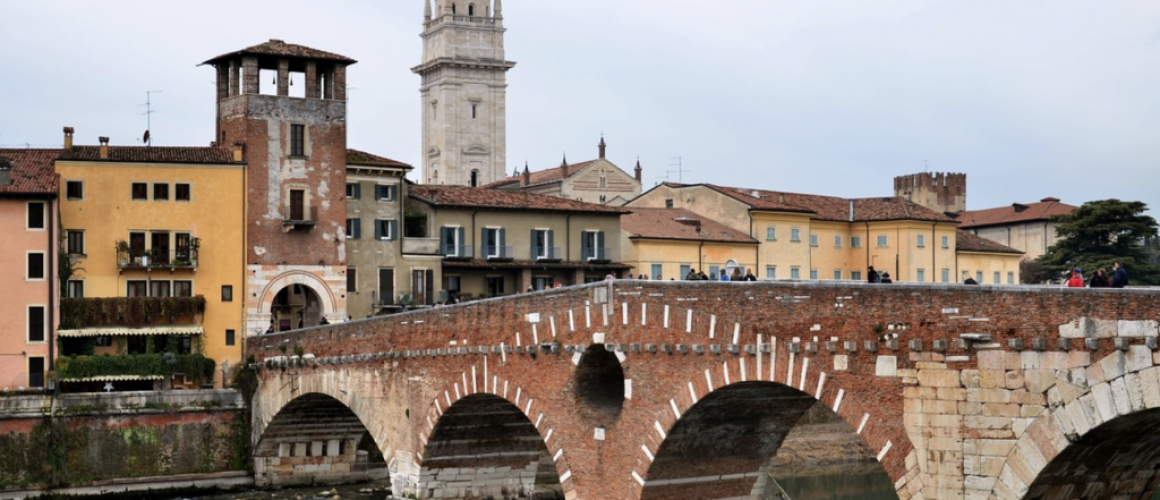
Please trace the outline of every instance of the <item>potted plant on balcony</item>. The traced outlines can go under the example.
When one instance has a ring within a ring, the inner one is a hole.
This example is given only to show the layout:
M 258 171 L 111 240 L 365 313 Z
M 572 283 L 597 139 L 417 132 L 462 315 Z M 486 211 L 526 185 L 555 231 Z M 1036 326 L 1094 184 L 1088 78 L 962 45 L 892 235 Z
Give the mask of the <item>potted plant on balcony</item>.
M 115 249 L 118 259 L 120 267 L 127 267 L 130 250 L 130 247 L 127 241 L 123 240 L 117 240 L 115 243 Z
M 196 268 L 198 264 L 198 260 L 200 244 L 200 237 L 193 237 L 190 241 L 190 255 L 189 255 L 192 267 Z

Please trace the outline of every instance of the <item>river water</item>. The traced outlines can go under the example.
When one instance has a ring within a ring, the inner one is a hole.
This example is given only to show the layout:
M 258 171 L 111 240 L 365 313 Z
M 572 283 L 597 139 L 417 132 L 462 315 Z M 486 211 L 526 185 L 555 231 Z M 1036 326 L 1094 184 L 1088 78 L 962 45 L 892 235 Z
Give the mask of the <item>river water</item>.
M 176 496 L 160 497 L 166 500 L 335 500 L 385 500 L 390 498 L 389 481 L 376 482 L 352 485 L 300 487 L 266 491 L 254 490 L 191 496 Z

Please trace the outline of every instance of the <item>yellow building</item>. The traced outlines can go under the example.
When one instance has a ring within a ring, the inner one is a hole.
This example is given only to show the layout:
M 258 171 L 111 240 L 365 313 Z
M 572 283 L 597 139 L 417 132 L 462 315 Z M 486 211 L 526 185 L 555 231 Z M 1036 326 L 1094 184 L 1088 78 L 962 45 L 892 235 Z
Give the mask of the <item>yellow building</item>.
M 871 267 L 895 281 L 926 282 L 954 282 L 959 275 L 960 251 L 964 254 L 963 262 L 988 273 L 1001 272 L 1005 280 L 1011 248 L 974 245 L 970 250 L 958 248 L 958 221 L 899 197 L 882 197 L 853 199 L 701 184 L 693 185 L 664 183 L 628 203 L 627 208 L 671 208 L 686 209 L 755 239 L 760 243 L 753 266 L 760 279 L 865 280 Z
M 648 279 L 679 280 L 687 278 L 691 271 L 703 272 L 711 279 L 718 279 L 721 273 L 731 276 L 735 269 L 742 275 L 756 266 L 759 242 L 743 233 L 729 228 L 717 222 L 684 209 L 634 208 L 632 213 L 621 216 L 622 247 L 626 256 L 623 262 L 634 267 L 633 274 L 638 277 L 645 275 Z
M 201 353 L 217 362 L 213 380 L 221 387 L 223 364 L 238 365 L 243 349 L 243 314 L 246 277 L 244 271 L 245 166 L 239 152 L 217 147 L 137 147 L 109 146 L 107 138 L 101 138 L 101 146 L 72 146 L 71 129 L 66 129 L 65 148 L 54 166 L 60 177 L 61 222 L 67 251 L 79 270 L 68 280 L 63 296 L 60 336 L 62 355 L 93 353 L 134 354 L 173 352 L 177 354 Z M 118 388 L 152 388 L 154 376 L 137 376 L 138 381 L 118 380 Z
M 978 284 L 1020 284 L 1020 263 L 1025 255 L 1022 251 L 1011 248 L 961 229 L 957 231 L 956 248 L 958 281 L 963 282 L 969 277 L 974 278 Z

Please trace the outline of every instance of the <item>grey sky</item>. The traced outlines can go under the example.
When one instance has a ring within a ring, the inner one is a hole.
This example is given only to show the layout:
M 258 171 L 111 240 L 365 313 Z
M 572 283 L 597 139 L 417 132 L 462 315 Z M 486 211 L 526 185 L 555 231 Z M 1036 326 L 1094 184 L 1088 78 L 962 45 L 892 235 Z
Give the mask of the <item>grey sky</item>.
M 611 160 L 629 171 L 639 154 L 647 187 L 665 179 L 679 156 L 684 160 L 683 180 L 851 197 L 890 195 L 893 176 L 929 170 L 968 173 L 968 207 L 978 209 L 1056 196 L 1071 204 L 1111 197 L 1146 201 L 1156 214 L 1160 200 L 1160 1 L 1019 1 L 589 0 L 584 2 L 506 0 L 507 58 L 519 63 L 508 75 L 508 171 L 527 160 L 533 170 L 557 166 L 563 153 L 573 162 L 595 158 L 600 133 L 605 133 Z M 0 145 L 60 146 L 62 126 L 75 126 L 79 144 L 93 144 L 104 134 L 117 144 L 134 144 L 145 128 L 145 90 L 155 90 L 154 145 L 204 145 L 213 139 L 213 70 L 195 65 L 213 56 L 276 38 L 350 56 L 361 61 L 350 69 L 349 146 L 416 164 L 420 153 L 419 78 L 408 70 L 421 61 L 422 0 L 357 1 L 29 2 L 3 0 L 0 11 Z

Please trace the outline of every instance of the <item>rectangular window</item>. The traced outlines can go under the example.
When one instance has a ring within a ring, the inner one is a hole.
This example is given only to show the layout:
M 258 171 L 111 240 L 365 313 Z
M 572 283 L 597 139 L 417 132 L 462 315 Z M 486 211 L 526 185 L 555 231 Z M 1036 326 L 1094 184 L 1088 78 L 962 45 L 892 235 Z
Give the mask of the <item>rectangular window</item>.
M 980 284 L 984 283 L 983 282 L 983 272 L 981 271 L 977 271 L 976 274 L 976 282 Z
M 305 200 L 305 191 L 300 189 L 292 189 L 290 192 L 289 220 L 294 221 L 306 221 Z
M 834 239 L 834 247 L 837 248 L 841 248 L 842 246 L 842 237 L 840 236 L 835 236 Z
M 924 248 L 925 246 L 925 240 L 924 235 L 919 234 L 918 236 L 917 234 L 917 247 L 920 248 Z
M 605 239 L 605 233 L 602 231 L 583 231 L 581 240 L 583 260 L 608 260 L 607 251 L 604 247 Z
M 776 241 L 776 226 L 766 226 L 766 241 Z
M 31 343 L 36 342 L 44 342 L 46 337 L 46 307 L 42 306 L 28 306 L 28 322 L 27 341 Z
M 346 221 L 346 239 L 361 239 L 361 219 L 355 218 L 348 218 Z
M 167 201 L 169 198 L 169 185 L 166 183 L 153 183 L 153 201 Z
M 688 278 L 692 270 L 691 265 L 687 264 L 681 264 L 679 268 L 680 276 L 677 278 L 683 280 Z
M 850 246 L 853 248 L 860 248 L 861 246 L 861 237 L 859 236 L 852 236 L 851 238 L 851 242 Z
M 178 280 L 173 282 L 173 297 L 193 297 L 192 288 L 192 281 L 184 280 Z
M 305 156 L 305 125 L 301 124 L 291 124 L 291 145 L 290 156 Z
M 810 272 L 810 279 L 813 280 L 818 280 L 818 271 L 815 269 L 811 269 Z
M 481 249 L 482 257 L 489 258 L 505 258 L 509 256 L 505 249 L 505 232 L 503 228 L 483 228 L 481 235 Z
M 917 272 L 917 281 L 920 282 L 924 282 L 925 280 L 925 270 L 923 269 L 918 269 Z
M 164 298 L 171 296 L 171 283 L 168 281 L 163 281 L 155 280 L 150 282 L 151 291 L 149 296 Z
M 66 181 L 66 198 L 69 200 L 83 200 L 84 196 L 83 181 Z
M 69 280 L 67 284 L 66 296 L 69 298 L 84 298 L 84 280 Z
M 221 302 L 233 302 L 233 289 L 232 285 L 222 285 L 221 290 Z
M 69 255 L 85 255 L 84 244 L 84 231 L 80 230 L 69 230 L 66 232 L 67 236 L 67 251 Z
M 1007 275 L 1007 284 L 1011 285 L 1015 284 L 1014 281 L 1014 273 L 1012 272 L 1008 272 Z
M 999 272 L 994 272 L 993 275 L 993 283 L 996 284 L 1001 284 L 1001 277 L 1000 279 L 1001 273 Z
M 559 253 L 554 247 L 554 234 L 552 230 L 538 229 L 532 229 L 531 234 L 532 242 L 531 253 L 532 259 L 560 259 Z
M 879 235 L 877 238 L 877 246 L 880 247 L 887 247 L 888 245 L 888 236 L 884 235 Z
M 227 329 L 225 332 L 225 342 L 226 346 L 236 346 L 236 331 L 233 329 Z
M 347 292 L 353 293 L 358 291 L 357 284 L 357 269 L 352 267 L 347 267 L 347 277 L 346 288 Z
M 463 244 L 465 237 L 465 229 L 461 227 L 450 227 L 446 226 L 441 228 L 441 245 L 443 249 L 443 255 L 450 257 L 471 257 L 469 250 Z
M 397 221 L 393 220 L 375 220 L 375 238 L 382 241 L 395 240 L 397 231 Z
M 942 269 L 941 272 L 941 281 L 944 283 L 949 283 L 949 274 L 950 270 L 948 269 Z
M 668 209 L 674 208 L 674 203 L 673 199 L 666 199 L 665 202 L 666 208 L 670 208 Z
M 862 272 L 860 271 L 851 271 L 850 276 L 851 274 L 851 280 L 857 281 L 861 281 L 862 279 Z
M 27 205 L 27 229 L 45 229 L 45 203 L 41 202 L 29 202 Z
M 135 265 L 144 265 L 144 258 L 146 250 L 146 235 L 142 232 L 131 232 L 129 241 L 130 253 Z
M 798 228 L 791 228 L 791 242 L 796 242 L 794 243 L 800 242 L 800 229 Z
M 43 388 L 45 385 L 45 357 L 28 357 L 28 368 L 29 372 L 28 379 L 28 384 L 30 388 Z
M 132 200 L 148 200 L 148 187 L 147 183 L 132 183 L 131 188 L 131 192 Z
M 719 280 L 719 275 L 720 267 L 715 265 L 711 265 L 709 269 L 710 271 L 709 276 L 710 280 Z
M 773 280 L 777 279 L 776 273 L 777 269 L 776 266 L 766 266 L 766 279 Z
M 394 201 L 397 197 L 397 186 L 387 185 L 376 185 L 376 200 L 381 201 Z
M 175 252 L 174 250 L 175 263 L 182 265 L 188 265 L 192 264 L 192 251 L 191 244 L 192 238 L 190 233 L 176 233 L 175 236 Z
M 191 185 L 187 183 L 176 183 L 175 186 L 175 200 L 187 202 L 191 201 Z
M 790 278 L 795 280 L 800 279 L 800 268 L 796 266 L 792 267 L 791 268 L 791 274 Z
M 346 183 L 346 197 L 349 199 L 359 199 L 361 196 L 361 184 L 357 182 Z
M 655 280 L 663 279 L 663 264 L 651 264 L 651 278 Z
M 153 232 L 151 235 L 151 262 L 155 262 L 158 266 L 170 263 L 170 233 L 166 232 Z
M 144 297 L 148 296 L 148 286 L 146 280 L 131 280 L 126 282 L 126 297 Z
M 949 248 L 949 237 L 947 236 L 942 236 L 941 239 L 941 246 L 944 250 Z
M 27 254 L 27 271 L 26 278 L 29 280 L 41 280 L 45 279 L 45 254 L 42 252 L 31 252 Z
M 835 270 L 833 274 L 833 279 L 836 280 L 841 280 L 842 278 L 842 271 L 840 270 Z
M 818 235 L 816 234 L 810 234 L 810 246 L 815 247 L 819 246 L 818 240 L 819 242 Z
M 384 269 L 379 269 L 379 291 L 378 303 L 385 305 L 391 305 L 395 303 L 394 284 L 394 273 L 393 269 L 386 268 Z

